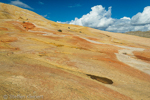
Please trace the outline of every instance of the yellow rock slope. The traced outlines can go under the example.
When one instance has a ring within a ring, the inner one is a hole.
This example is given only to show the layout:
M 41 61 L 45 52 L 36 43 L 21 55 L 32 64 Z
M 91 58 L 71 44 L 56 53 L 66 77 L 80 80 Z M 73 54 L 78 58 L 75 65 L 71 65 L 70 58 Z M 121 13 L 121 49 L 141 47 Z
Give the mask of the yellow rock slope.
M 150 39 L 141 37 L 128 35 L 119 33 L 114 33 L 102 31 L 86 27 L 74 25 L 56 23 L 48 20 L 37 14 L 33 12 L 11 5 L 0 3 L 0 100 L 10 100 L 14 99 L 29 100 L 33 100 L 37 99 L 44 100 L 150 100 Z

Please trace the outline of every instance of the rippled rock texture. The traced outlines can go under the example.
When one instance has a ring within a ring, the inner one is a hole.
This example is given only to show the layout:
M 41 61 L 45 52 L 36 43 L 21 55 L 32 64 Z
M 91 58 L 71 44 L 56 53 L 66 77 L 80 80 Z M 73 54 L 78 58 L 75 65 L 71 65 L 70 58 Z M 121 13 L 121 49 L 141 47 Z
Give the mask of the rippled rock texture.
M 37 14 L 33 12 L 10 5 L 6 4 L 0 3 L 0 100 L 7 99 L 18 99 L 20 98 L 25 100 L 29 99 L 54 100 L 149 100 L 150 98 L 150 39 L 141 37 L 118 33 L 114 33 L 103 31 L 98 30 L 86 27 L 73 25 L 56 23 L 48 20 Z

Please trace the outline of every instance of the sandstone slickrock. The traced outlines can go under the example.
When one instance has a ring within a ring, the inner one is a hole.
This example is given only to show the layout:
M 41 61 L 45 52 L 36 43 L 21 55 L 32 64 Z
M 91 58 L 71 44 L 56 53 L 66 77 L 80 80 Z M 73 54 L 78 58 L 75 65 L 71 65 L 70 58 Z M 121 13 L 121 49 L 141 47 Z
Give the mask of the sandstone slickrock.
M 44 100 L 149 100 L 150 98 L 150 39 L 148 38 L 141 37 L 118 33 L 114 33 L 92 29 L 92 28 L 74 25 L 62 24 L 50 21 L 35 13 L 15 6 L 6 4 L 0 3 L 0 100 L 21 98 L 25 100 L 39 99 Z M 62 29 L 62 32 L 57 31 Z

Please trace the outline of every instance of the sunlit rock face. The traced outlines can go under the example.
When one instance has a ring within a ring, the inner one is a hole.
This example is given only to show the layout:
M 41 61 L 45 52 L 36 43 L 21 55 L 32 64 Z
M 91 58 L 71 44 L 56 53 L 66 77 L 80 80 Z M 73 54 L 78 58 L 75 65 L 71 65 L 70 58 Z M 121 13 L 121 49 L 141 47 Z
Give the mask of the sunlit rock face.
M 48 20 L 37 14 L 33 12 L 10 5 L 6 4 L 0 3 L 0 91 L 0 100 L 7 99 L 17 99 L 21 98 L 26 100 L 29 99 L 54 100 L 149 100 L 150 98 L 150 39 L 141 37 L 128 35 L 119 33 L 114 33 L 103 31 L 98 30 L 87 27 L 65 24 L 56 23 Z

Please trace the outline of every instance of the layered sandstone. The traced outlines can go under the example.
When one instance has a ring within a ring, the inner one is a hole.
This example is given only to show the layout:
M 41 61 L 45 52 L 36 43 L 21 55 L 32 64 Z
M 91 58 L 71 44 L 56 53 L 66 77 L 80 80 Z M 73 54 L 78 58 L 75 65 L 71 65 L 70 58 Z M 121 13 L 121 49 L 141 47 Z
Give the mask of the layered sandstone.
M 86 27 L 80 26 L 56 23 L 52 21 L 50 21 L 35 13 L 21 8 L 6 4 L 0 3 L 0 91 L 0 100 L 7 99 L 9 100 L 13 98 L 16 99 L 22 96 L 22 99 L 27 100 L 34 100 L 35 98 L 43 100 L 149 100 L 150 98 L 150 39 L 141 37 L 118 33 L 114 33 L 102 31 Z M 28 98 L 33 95 L 35 97 Z M 61 32 L 57 30 L 63 30 Z

